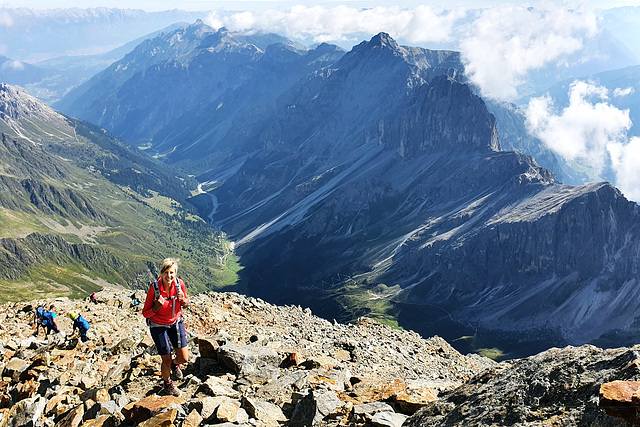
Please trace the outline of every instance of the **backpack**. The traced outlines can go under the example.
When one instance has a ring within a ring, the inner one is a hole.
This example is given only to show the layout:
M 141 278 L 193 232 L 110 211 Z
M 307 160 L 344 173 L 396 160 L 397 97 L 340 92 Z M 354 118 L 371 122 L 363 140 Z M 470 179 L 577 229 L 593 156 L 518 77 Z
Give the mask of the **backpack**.
M 38 306 L 35 311 L 36 317 L 40 320 L 42 320 L 45 312 L 46 311 L 44 307 L 42 306 Z
M 177 284 L 176 296 L 170 296 L 165 299 L 172 301 L 172 310 L 173 314 L 172 317 L 175 316 L 175 302 L 177 299 L 177 292 L 179 291 L 183 293 L 183 296 L 186 296 L 185 285 L 182 279 L 177 278 L 174 282 L 174 286 Z M 157 279 L 150 283 L 150 287 L 153 287 L 155 296 L 156 300 L 160 295 L 160 291 L 158 283 L 159 279 Z M 154 323 L 151 318 L 147 318 L 146 321 L 147 325 L 151 327 L 167 327 L 170 325 L 159 325 Z M 181 321 L 181 317 L 176 320 L 177 322 Z
M 155 299 L 159 298 L 160 292 L 158 282 L 158 280 L 155 280 L 149 284 L 154 288 Z M 185 297 L 186 295 L 185 289 L 185 285 L 181 278 L 177 278 L 176 281 L 178 284 L 178 290 L 182 292 Z M 165 298 L 171 300 L 177 299 L 177 294 L 176 292 L 176 296 L 169 297 Z
M 53 319 L 55 318 L 55 314 L 50 311 L 47 311 L 45 310 L 42 315 L 42 324 L 44 325 L 53 324 Z
M 87 330 L 91 327 L 90 326 L 89 322 L 80 315 L 79 314 L 75 320 L 76 321 L 78 325 L 78 327 L 86 331 Z

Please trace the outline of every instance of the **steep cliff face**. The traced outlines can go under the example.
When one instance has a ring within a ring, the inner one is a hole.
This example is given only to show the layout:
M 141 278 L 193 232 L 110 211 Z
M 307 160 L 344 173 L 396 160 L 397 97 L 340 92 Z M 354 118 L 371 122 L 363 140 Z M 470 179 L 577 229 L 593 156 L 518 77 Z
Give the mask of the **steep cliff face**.
M 473 219 L 451 231 L 447 238 L 429 237 L 426 229 L 423 236 L 402 247 L 394 256 L 392 266 L 379 277 L 383 281 L 413 279 L 412 285 L 406 296 L 407 301 L 437 304 L 455 312 L 459 318 L 474 319 L 487 328 L 517 331 L 554 325 L 575 343 L 593 340 L 608 330 L 629 327 L 640 314 L 632 301 L 637 298 L 638 250 L 638 206 L 629 202 L 616 190 L 607 184 L 594 184 L 583 187 L 550 186 L 528 196 L 522 195 L 484 217 Z M 480 202 L 475 208 L 485 208 L 492 198 Z M 470 229 L 469 222 L 476 222 Z
M 302 301 L 319 306 L 318 299 L 330 295 L 325 314 L 347 320 L 349 310 L 338 301 L 344 293 L 382 283 L 403 289 L 386 297 L 394 303 L 441 307 L 462 323 L 504 331 L 555 331 L 571 342 L 591 341 L 609 330 L 631 328 L 640 312 L 626 302 L 636 299 L 640 231 L 636 225 L 640 211 L 611 186 L 603 183 L 574 187 L 559 184 L 548 170 L 539 167 L 531 157 L 514 152 L 501 152 L 495 120 L 480 99 L 443 67 L 441 76 L 430 75 L 419 61 L 409 61 L 402 49 L 382 36 L 355 48 L 332 67 L 295 86 L 282 100 L 250 153 L 204 175 L 214 183 L 218 207 L 212 219 L 237 238 L 252 292 L 282 302 Z M 413 318 L 412 328 L 421 322 Z

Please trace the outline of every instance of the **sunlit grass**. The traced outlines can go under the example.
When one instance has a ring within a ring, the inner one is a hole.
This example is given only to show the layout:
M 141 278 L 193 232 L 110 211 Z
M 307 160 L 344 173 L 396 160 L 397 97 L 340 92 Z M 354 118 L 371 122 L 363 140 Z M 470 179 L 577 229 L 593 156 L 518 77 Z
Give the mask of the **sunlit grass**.
M 501 350 L 497 348 L 481 348 L 476 351 L 478 354 L 484 357 L 497 361 L 502 359 L 506 356 L 504 352 Z

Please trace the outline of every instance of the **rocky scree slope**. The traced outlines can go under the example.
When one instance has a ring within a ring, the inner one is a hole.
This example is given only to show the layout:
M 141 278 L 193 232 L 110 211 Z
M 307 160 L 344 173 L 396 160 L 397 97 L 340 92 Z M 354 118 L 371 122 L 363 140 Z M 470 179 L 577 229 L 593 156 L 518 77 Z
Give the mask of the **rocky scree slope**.
M 310 310 L 295 306 L 273 306 L 261 300 L 232 293 L 194 294 L 184 316 L 192 362 L 183 366 L 185 378 L 176 382 L 182 392 L 180 398 L 166 397 L 158 401 L 157 396 L 162 395 L 160 362 L 138 307 L 130 307 L 131 291 L 109 288 L 97 293 L 98 303 L 62 298 L 40 301 L 48 305 L 54 302 L 61 334 L 32 336 L 32 309 L 38 302 L 4 304 L 0 309 L 1 378 L 0 385 L 0 426 L 55 425 L 61 426 L 158 425 L 195 426 L 225 422 L 243 425 L 272 426 L 283 425 L 371 425 L 400 426 L 407 417 L 442 393 L 455 389 L 495 362 L 476 356 L 463 356 L 439 337 L 424 339 L 412 332 L 395 330 L 366 318 L 347 326 L 311 315 Z M 78 313 L 91 322 L 88 342 L 81 343 L 71 332 L 70 312 Z M 116 307 L 118 299 L 124 300 L 123 308 Z M 136 291 L 137 298 L 144 298 L 144 292 Z
M 599 385 L 611 380 L 640 380 L 640 347 L 603 350 L 592 346 L 554 348 L 531 357 L 496 363 L 476 355 L 462 356 L 439 337 L 424 339 L 412 332 L 395 330 L 363 317 L 357 324 L 341 324 L 316 317 L 309 310 L 296 306 L 274 306 L 261 300 L 232 293 L 206 293 L 192 296 L 192 305 L 184 312 L 192 361 L 184 367 L 184 380 L 175 380 L 182 392 L 179 398 L 162 395 L 159 362 L 138 306 L 130 307 L 130 291 L 107 288 L 97 293 L 98 303 L 60 298 L 42 302 L 55 303 L 59 327 L 68 334 L 33 337 L 30 321 L 35 302 L 0 305 L 1 380 L 0 385 L 0 425 L 112 426 L 117 425 L 167 426 L 230 425 L 279 426 L 341 425 L 356 426 L 466 426 L 470 425 L 565 426 L 624 426 L 620 420 L 608 416 L 597 407 Z M 92 323 L 86 344 L 69 335 L 71 324 L 67 312 L 80 313 Z M 125 302 L 123 309 L 116 306 L 118 298 Z

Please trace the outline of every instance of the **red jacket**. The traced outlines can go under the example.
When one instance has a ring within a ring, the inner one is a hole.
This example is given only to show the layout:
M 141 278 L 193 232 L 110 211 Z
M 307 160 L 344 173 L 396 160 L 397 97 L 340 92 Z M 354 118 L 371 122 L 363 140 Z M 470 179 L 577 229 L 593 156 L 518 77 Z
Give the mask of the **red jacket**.
M 168 294 L 165 290 L 161 278 L 156 279 L 161 296 L 166 299 L 163 305 L 155 314 L 152 309 L 155 301 L 155 293 L 154 286 L 149 287 L 143 308 L 142 313 L 145 318 L 150 318 L 152 322 L 161 325 L 169 325 L 175 323 L 182 315 L 180 302 L 177 298 L 177 289 L 174 280 Z M 186 288 L 182 279 L 177 279 L 187 302 L 189 301 L 186 292 Z M 170 297 L 176 297 L 176 298 L 170 299 Z

